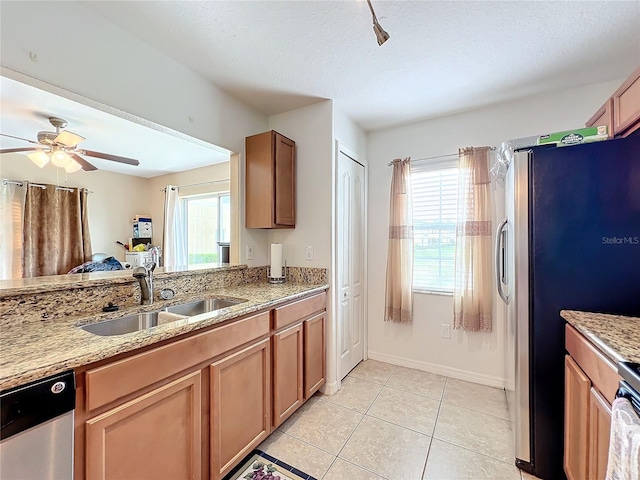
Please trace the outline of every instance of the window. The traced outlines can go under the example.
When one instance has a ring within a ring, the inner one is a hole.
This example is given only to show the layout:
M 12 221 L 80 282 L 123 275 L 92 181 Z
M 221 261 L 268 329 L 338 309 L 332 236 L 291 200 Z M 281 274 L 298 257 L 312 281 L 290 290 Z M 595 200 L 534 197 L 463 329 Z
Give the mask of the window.
M 417 291 L 443 293 L 452 293 L 454 285 L 454 265 L 457 207 L 457 186 L 458 172 L 457 157 L 435 161 L 414 163 L 411 167 L 412 180 L 414 239 L 414 259 L 413 288 Z
M 214 263 L 218 262 L 220 249 L 217 242 L 230 242 L 230 195 L 227 191 L 223 193 L 188 197 L 182 198 L 187 230 L 187 242 L 188 264 Z

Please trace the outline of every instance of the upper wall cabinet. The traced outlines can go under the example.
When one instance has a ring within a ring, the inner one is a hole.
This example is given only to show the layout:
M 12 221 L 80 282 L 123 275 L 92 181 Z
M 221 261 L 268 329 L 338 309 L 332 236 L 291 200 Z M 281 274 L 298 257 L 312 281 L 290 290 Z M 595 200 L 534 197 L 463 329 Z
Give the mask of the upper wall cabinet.
M 246 213 L 245 224 L 246 228 L 295 228 L 296 181 L 295 162 L 295 142 L 274 131 L 270 131 L 246 138 Z
M 637 130 L 640 129 L 640 66 L 627 79 L 594 115 L 589 120 L 585 126 L 589 126 L 608 125 L 609 137 L 625 137 Z

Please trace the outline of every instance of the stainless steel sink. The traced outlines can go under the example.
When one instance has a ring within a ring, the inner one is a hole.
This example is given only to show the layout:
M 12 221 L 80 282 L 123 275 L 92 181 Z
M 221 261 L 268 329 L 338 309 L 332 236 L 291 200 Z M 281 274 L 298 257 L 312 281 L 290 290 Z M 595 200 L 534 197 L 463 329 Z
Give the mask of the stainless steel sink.
M 159 321 L 163 324 L 169 323 L 189 317 L 226 308 L 244 302 L 239 300 L 230 300 L 218 298 L 213 298 L 204 300 L 171 306 L 157 311 L 136 314 L 118 318 L 80 326 L 81 329 L 93 334 L 103 336 L 116 336 L 143 330 L 157 326 Z M 162 315 L 163 311 L 172 315 Z
M 192 316 L 225 308 L 235 305 L 242 302 L 216 298 L 210 299 L 172 306 L 166 308 L 165 310 L 171 313 L 188 316 Z

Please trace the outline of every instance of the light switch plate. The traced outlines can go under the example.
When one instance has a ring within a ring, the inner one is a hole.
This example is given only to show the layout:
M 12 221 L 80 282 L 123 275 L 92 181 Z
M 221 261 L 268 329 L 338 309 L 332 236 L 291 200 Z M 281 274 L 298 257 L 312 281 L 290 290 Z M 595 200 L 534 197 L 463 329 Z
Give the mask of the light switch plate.
M 305 248 L 305 260 L 309 261 L 313 261 L 314 259 L 314 250 L 313 246 L 311 246 L 307 245 Z
M 253 260 L 253 250 L 252 246 L 248 245 L 246 247 L 246 260 Z

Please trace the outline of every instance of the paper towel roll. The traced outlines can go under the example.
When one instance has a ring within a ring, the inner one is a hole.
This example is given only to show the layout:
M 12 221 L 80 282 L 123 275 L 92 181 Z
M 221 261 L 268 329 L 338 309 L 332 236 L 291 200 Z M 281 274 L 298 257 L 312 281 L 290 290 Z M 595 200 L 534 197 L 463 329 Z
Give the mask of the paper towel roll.
M 274 243 L 276 244 L 271 244 L 271 252 L 270 275 L 271 278 L 278 278 L 283 277 L 283 273 L 282 268 L 283 264 L 282 259 L 282 244 Z

